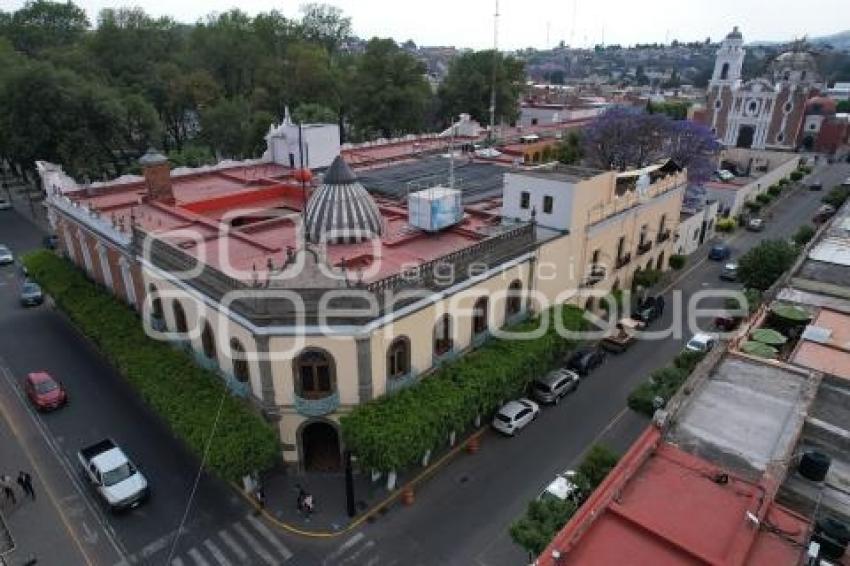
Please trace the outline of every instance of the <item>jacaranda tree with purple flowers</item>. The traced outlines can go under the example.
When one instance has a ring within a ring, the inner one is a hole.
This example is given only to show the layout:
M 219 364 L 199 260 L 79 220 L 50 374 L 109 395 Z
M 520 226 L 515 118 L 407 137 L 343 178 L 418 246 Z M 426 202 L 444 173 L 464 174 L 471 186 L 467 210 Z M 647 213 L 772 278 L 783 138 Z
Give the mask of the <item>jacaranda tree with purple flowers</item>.
M 643 167 L 663 158 L 672 158 L 680 165 L 688 168 L 689 179 L 693 182 L 706 181 L 715 167 L 719 144 L 708 128 L 687 120 L 673 120 L 663 114 L 648 114 L 641 108 L 613 107 L 602 114 L 585 128 L 582 136 L 583 152 L 588 164 L 599 168 L 623 170 Z

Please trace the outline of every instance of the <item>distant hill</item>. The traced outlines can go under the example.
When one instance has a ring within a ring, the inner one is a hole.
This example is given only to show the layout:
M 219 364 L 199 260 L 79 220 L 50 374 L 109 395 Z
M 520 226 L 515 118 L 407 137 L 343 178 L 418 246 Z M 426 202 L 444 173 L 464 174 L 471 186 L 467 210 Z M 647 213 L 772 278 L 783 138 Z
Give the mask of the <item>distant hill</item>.
M 807 41 L 813 44 L 821 46 L 826 45 L 831 45 L 835 50 L 850 51 L 850 30 L 840 32 L 825 36 L 807 38 Z M 771 46 L 783 44 L 789 42 L 773 41 L 756 41 L 748 43 L 748 46 Z

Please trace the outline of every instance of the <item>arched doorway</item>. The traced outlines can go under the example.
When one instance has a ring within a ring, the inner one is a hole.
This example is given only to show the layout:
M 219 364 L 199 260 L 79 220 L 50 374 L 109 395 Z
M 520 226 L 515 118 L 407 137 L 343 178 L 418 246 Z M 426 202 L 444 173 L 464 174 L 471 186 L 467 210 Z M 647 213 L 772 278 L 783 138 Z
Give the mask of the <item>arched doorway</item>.
M 660 271 L 664 269 L 664 262 L 665 254 L 662 250 L 659 255 L 657 259 L 656 269 Z
M 748 148 L 752 147 L 754 136 L 755 130 L 753 126 L 749 125 L 743 125 L 739 128 L 736 146 L 740 148 Z
M 305 471 L 318 472 L 338 472 L 341 468 L 341 459 L 339 435 L 336 428 L 331 424 L 325 421 L 318 420 L 304 424 L 301 433 L 302 464 Z

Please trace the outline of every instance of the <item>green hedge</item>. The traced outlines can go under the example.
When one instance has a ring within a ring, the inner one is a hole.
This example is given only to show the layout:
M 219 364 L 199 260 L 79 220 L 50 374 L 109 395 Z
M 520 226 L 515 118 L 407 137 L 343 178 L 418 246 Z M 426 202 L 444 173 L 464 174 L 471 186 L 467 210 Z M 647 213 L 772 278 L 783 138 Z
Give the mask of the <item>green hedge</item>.
M 822 198 L 822 202 L 832 205 L 837 209 L 841 207 L 846 200 L 850 197 L 850 187 L 839 186 L 835 186 Z
M 772 199 L 771 195 L 768 193 L 764 193 L 757 195 L 756 200 L 763 205 L 769 203 Z
M 717 221 L 715 227 L 718 232 L 726 233 L 733 232 L 737 225 L 736 221 L 731 218 L 725 218 Z
M 796 170 L 790 173 L 789 178 L 793 181 L 799 181 L 803 178 L 804 174 L 800 171 Z
M 782 188 L 780 185 L 774 184 L 775 185 L 771 185 L 768 189 L 768 194 L 769 194 L 774 197 L 778 196 L 781 192 Z
M 586 498 L 597 488 L 618 462 L 618 455 L 603 445 L 594 445 L 577 469 L 577 473 L 573 481 L 580 488 L 579 505 L 572 501 L 562 501 L 552 498 L 541 501 L 536 499 L 530 502 L 525 515 L 511 525 L 510 534 L 515 543 L 534 555 L 539 555 L 575 513 Z
M 584 312 L 576 307 L 564 306 L 547 311 L 542 315 L 550 318 L 549 328 L 542 337 L 530 340 L 508 340 L 492 339 L 481 348 L 443 367 L 413 386 L 358 406 L 340 419 L 345 444 L 356 456 L 362 468 L 384 471 L 401 470 L 419 461 L 427 451 L 435 449 L 445 443 L 450 431 L 461 432 L 473 423 L 476 416 L 488 414 L 504 401 L 522 394 L 531 380 L 556 366 L 573 345 L 554 331 L 551 316 L 560 316 L 566 328 L 576 330 L 584 328 Z M 510 328 L 515 332 L 537 329 L 541 319 L 535 319 Z
M 628 405 L 632 410 L 650 417 L 654 414 L 656 408 L 654 404 L 656 398 L 661 398 L 665 404 L 678 390 L 696 366 L 704 358 L 705 353 L 689 351 L 685 350 L 678 354 L 671 365 L 655 370 L 647 381 L 642 383 L 629 394 Z
M 197 366 L 188 354 L 147 336 L 138 317 L 125 305 L 90 281 L 71 263 L 43 249 L 23 258 L 30 276 L 39 282 L 74 323 L 130 382 L 145 401 L 198 457 L 203 453 L 225 387 L 220 378 L 211 372 Z M 242 401 L 227 394 L 207 460 L 208 469 L 226 480 L 237 480 L 246 474 L 270 468 L 279 456 L 279 441 L 274 431 Z

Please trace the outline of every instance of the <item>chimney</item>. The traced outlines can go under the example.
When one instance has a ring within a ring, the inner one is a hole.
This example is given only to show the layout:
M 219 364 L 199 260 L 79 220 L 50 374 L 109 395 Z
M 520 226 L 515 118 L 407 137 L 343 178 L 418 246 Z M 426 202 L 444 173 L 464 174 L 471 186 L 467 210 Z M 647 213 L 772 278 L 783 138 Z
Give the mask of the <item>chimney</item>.
M 169 163 L 167 158 L 155 149 L 151 148 L 140 158 L 139 162 L 142 167 L 147 194 L 147 200 L 167 204 L 174 204 L 175 202 L 171 180 Z

